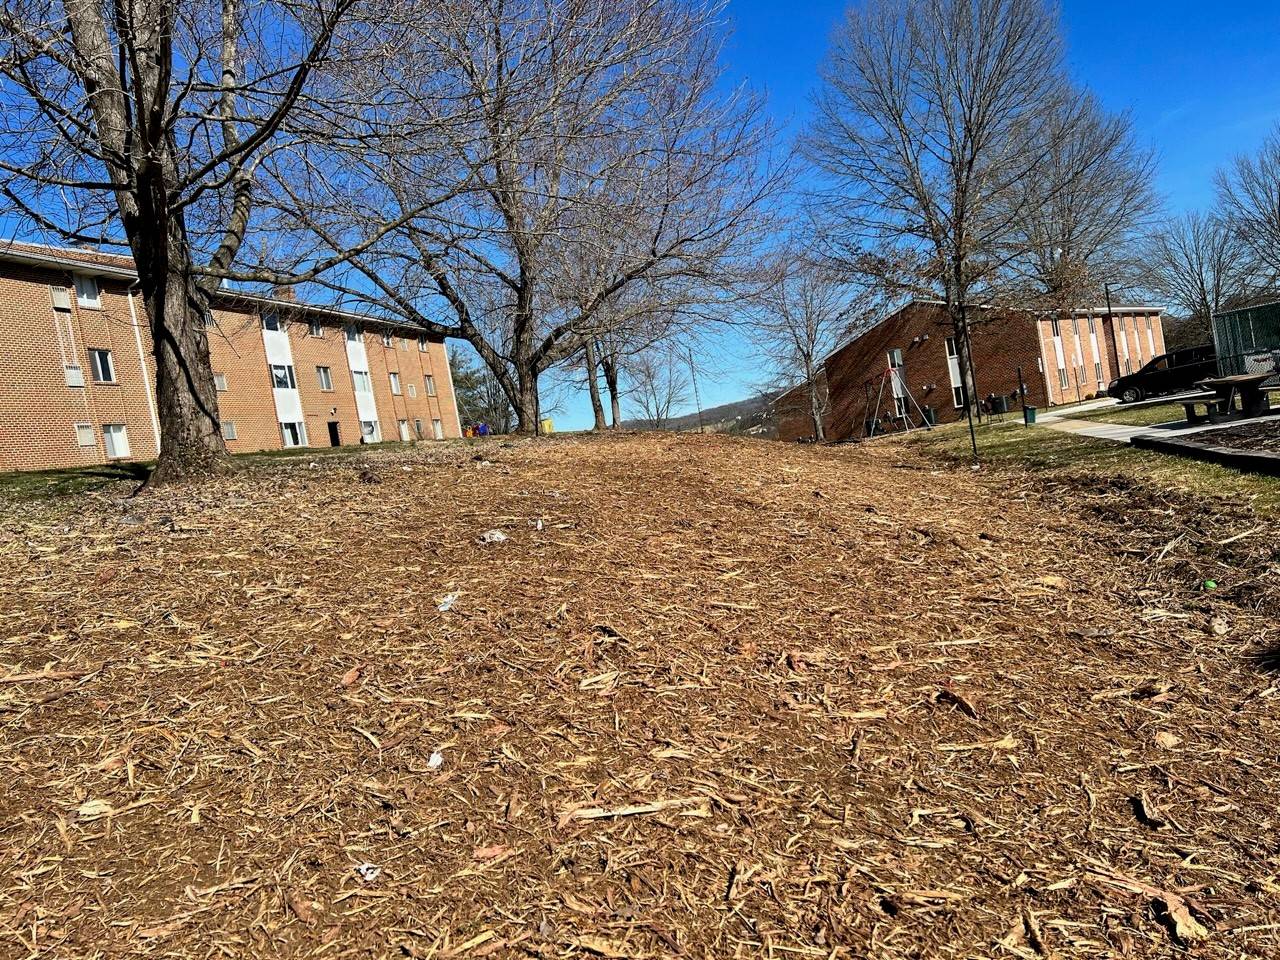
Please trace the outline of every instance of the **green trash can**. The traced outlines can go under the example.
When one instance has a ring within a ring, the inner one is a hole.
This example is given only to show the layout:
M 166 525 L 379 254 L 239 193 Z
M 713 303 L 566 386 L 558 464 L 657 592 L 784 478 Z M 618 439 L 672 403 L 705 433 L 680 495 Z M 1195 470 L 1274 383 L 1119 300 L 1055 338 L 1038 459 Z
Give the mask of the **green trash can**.
M 1037 408 L 1033 406 L 1028 406 L 1024 408 L 1024 423 L 1028 426 L 1036 423 Z

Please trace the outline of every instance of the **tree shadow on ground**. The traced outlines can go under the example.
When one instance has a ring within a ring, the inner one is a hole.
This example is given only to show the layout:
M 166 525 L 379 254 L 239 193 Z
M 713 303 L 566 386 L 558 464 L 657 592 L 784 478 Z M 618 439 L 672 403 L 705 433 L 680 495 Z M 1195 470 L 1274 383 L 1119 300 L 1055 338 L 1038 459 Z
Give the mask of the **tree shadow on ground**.
M 1248 658 L 1256 668 L 1263 672 L 1276 674 L 1280 674 L 1280 643 L 1266 647 L 1260 651 L 1252 654 Z
M 16 499 L 54 499 L 103 489 L 113 484 L 127 482 L 135 484 L 131 493 L 136 493 L 151 475 L 153 464 L 146 462 L 118 462 L 90 467 L 26 472 L 0 475 L 0 494 L 7 494 Z

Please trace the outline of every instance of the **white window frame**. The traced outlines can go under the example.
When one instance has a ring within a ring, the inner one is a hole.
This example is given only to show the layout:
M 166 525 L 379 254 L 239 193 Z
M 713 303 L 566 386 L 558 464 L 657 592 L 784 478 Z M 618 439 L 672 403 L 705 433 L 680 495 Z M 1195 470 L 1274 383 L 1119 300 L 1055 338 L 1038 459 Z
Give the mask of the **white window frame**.
M 418 348 L 419 352 L 423 353 L 427 352 L 427 338 L 421 335 L 417 338 Z
M 108 459 L 127 459 L 131 456 L 126 425 L 122 424 L 103 424 L 102 431 L 105 454 Z
M 361 334 L 360 327 L 356 324 L 352 324 L 345 327 L 344 335 L 347 341 L 352 342 L 359 342 Z
M 394 346 L 394 339 L 392 334 L 384 332 L 381 336 L 382 343 L 384 347 L 393 348 Z
M 113 384 L 117 382 L 113 356 L 111 349 L 90 348 L 89 353 L 92 374 L 94 382 L 105 384 Z
M 393 395 L 401 395 L 401 386 L 399 373 L 395 371 L 390 371 L 389 376 L 390 390 Z
M 77 363 L 69 363 L 64 365 L 64 374 L 67 386 L 73 388 L 83 388 L 85 384 L 84 372 L 82 366 Z
M 225 440 L 234 440 L 238 438 L 235 421 L 224 420 L 221 423 L 222 433 Z
M 376 443 L 381 441 L 380 425 L 378 420 L 360 421 L 361 438 L 366 443 Z
M 76 423 L 74 426 L 78 447 L 85 448 L 96 448 L 97 444 L 95 429 L 91 423 Z
M 298 422 L 280 422 L 281 437 L 284 448 L 294 448 L 307 446 L 305 424 Z M 292 434 L 295 442 L 289 442 Z
M 214 373 L 213 377 L 216 392 L 227 392 L 228 388 L 228 383 L 226 375 L 223 373 Z
M 273 389 L 297 389 L 295 369 L 291 364 L 270 364 L 270 372 Z M 282 384 L 277 380 L 277 371 L 284 371 L 283 379 L 286 383 Z
M 353 370 L 352 373 L 354 390 L 358 393 L 372 393 L 372 385 L 369 371 L 365 370 Z
M 264 330 L 275 332 L 283 332 L 285 329 L 285 320 L 279 312 L 274 310 L 270 310 L 261 314 L 261 325 Z
M 315 338 L 323 338 L 323 326 L 319 320 L 311 319 L 308 323 L 308 336 Z
M 84 274 L 73 274 L 77 303 L 80 307 L 90 309 L 101 309 L 101 293 L 96 277 Z
M 401 442 L 409 442 L 411 439 L 409 424 L 408 419 L 399 419 L 397 422 L 399 435 Z
M 419 418 L 414 418 L 414 429 L 415 435 L 418 440 L 423 440 L 425 437 L 423 426 L 423 421 Z
M 433 375 L 428 374 L 424 376 L 424 384 L 427 396 L 432 397 L 436 396 L 436 387 Z
M 332 392 L 334 389 L 333 385 L 331 368 L 323 365 L 316 365 L 316 373 L 319 389 L 323 392 Z
M 433 436 L 435 440 L 441 440 L 445 439 L 443 429 L 443 421 L 437 418 L 432 418 L 432 424 Z
M 410 398 L 416 398 L 417 395 L 416 390 L 416 385 L 412 383 L 407 383 L 407 393 Z

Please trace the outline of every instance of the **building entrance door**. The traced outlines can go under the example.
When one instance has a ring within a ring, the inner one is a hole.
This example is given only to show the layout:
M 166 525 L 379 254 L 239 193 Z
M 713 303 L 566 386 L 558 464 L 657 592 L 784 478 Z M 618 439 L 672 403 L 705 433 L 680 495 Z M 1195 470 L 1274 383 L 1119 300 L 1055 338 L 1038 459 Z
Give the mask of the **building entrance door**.
M 328 431 L 330 444 L 333 448 L 341 445 L 340 432 L 340 426 L 338 421 L 328 421 Z

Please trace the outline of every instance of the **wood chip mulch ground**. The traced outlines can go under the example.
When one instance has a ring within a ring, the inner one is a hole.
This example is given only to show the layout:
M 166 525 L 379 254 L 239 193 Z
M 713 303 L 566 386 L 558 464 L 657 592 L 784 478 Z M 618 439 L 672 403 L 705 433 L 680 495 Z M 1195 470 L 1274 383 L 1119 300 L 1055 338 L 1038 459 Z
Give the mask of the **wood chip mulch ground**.
M 1205 440 L 1211 441 L 1214 445 L 1236 449 L 1280 453 L 1280 417 L 1274 419 L 1208 432 L 1202 435 Z
M 1212 504 L 1115 482 L 979 472 L 924 461 L 899 442 L 823 450 L 709 437 L 626 437 L 443 445 L 317 460 L 291 459 L 197 488 L 124 499 L 114 488 L 48 504 L 9 504 L 0 513 L 0 957 L 878 957 L 1272 957 L 1280 950 L 1280 770 L 1276 526 L 1243 503 Z

